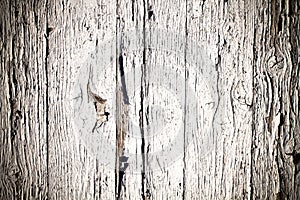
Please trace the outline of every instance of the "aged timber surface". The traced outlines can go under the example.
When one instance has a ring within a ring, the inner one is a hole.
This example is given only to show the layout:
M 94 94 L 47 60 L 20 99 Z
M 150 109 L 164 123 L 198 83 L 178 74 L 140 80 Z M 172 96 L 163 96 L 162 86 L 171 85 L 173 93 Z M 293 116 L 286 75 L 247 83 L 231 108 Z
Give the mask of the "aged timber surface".
M 205 199 L 300 199 L 300 189 L 299 53 L 300 32 L 299 11 L 300 1 L 294 0 L 223 0 L 219 1 L 191 0 L 54 0 L 2 0 L 0 4 L 0 49 L 1 55 L 0 82 L 0 199 Z

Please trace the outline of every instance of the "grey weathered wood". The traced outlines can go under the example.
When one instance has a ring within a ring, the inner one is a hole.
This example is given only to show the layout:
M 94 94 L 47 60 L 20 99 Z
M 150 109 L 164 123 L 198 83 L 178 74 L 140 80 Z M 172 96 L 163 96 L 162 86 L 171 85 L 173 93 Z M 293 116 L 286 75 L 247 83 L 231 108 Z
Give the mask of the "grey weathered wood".
M 1 1 L 1 39 L 0 43 L 1 55 L 1 66 L 0 73 L 1 81 L 0 85 L 1 89 L 1 131 L 0 138 L 1 142 L 0 149 L 0 199 L 19 199 L 46 198 L 48 190 L 48 171 L 47 116 L 48 105 L 46 103 L 48 96 L 46 92 L 47 84 L 47 78 L 44 47 L 45 43 L 45 29 L 46 15 L 45 2 L 35 1 L 31 1 L 26 3 L 21 1 Z
M 299 74 L 299 1 L 291 0 L 281 1 L 277 0 L 223 1 L 127 0 L 49 1 L 12 1 L 2 0 L 0 7 L 1 12 L 0 41 L 1 62 L 0 75 L 1 79 L 0 192 L 0 199 L 251 199 L 300 199 Z M 172 154 L 163 154 L 173 148 L 179 151 L 175 159 Z M 165 155 L 173 162 L 155 155 L 155 151 Z M 177 135 L 180 142 L 171 147 Z M 163 44 L 165 38 L 171 39 Z
M 251 198 L 294 199 L 298 199 L 300 190 L 299 183 L 299 157 L 300 153 L 299 142 L 299 35 L 299 1 L 272 1 L 267 4 L 262 1 L 257 1 L 254 11 L 257 17 L 255 22 L 254 59 L 254 75 L 253 126 L 252 147 L 251 170 L 252 168 L 251 181 Z

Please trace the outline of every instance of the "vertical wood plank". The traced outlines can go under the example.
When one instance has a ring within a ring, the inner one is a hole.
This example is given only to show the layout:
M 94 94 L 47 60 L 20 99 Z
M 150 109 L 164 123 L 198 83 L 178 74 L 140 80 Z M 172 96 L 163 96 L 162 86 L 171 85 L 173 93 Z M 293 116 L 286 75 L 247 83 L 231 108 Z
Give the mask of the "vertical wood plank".
M 254 122 L 253 126 L 254 130 L 253 140 L 252 173 L 252 198 L 289 199 L 298 199 L 299 197 L 299 139 L 299 42 L 299 37 L 296 33 L 299 29 L 299 1 L 272 1 L 268 2 L 260 1 L 256 1 L 256 19 L 254 48 L 255 58 L 254 87 L 255 91 L 254 106 Z
M 1 59 L 0 77 L 1 83 L 0 114 L 1 112 L 0 157 L 0 199 L 43 199 L 47 198 L 48 187 L 47 186 L 47 152 L 46 129 L 47 123 L 44 115 L 47 108 L 46 101 L 47 97 L 44 92 L 46 88 L 45 66 L 43 60 L 45 51 L 43 50 L 45 28 L 44 30 L 46 11 L 44 1 L 1 1 L 0 33 L 1 37 L 0 43 Z
M 169 169 L 169 165 L 178 160 L 165 161 L 165 164 L 160 152 L 169 150 L 166 148 L 177 148 L 183 157 L 183 142 L 182 145 L 170 147 L 172 139 L 177 136 L 177 140 L 183 141 L 183 132 L 177 132 L 176 128 L 172 127 L 175 123 L 171 121 L 169 125 L 170 132 L 164 127 L 159 127 L 160 121 L 167 121 L 169 116 L 162 115 L 156 108 L 162 109 L 164 106 L 175 115 L 174 107 L 167 105 L 176 100 L 176 96 L 172 98 L 164 94 L 169 89 L 179 89 L 184 100 L 184 60 L 183 51 L 179 51 L 180 57 L 176 59 L 176 49 L 167 49 L 166 53 L 164 48 L 174 47 L 184 47 L 185 38 L 184 33 L 185 12 L 185 6 L 184 2 L 133 2 L 120 1 L 118 5 L 118 36 L 121 42 L 117 45 L 118 49 L 118 75 L 120 87 L 120 95 L 118 95 L 120 110 L 118 110 L 118 116 L 120 116 L 118 127 L 118 146 L 118 156 L 128 158 L 128 165 L 124 176 L 123 172 L 119 171 L 118 180 L 120 186 L 118 186 L 118 195 L 129 199 L 168 198 L 182 197 L 182 159 Z M 162 40 L 165 45 L 154 43 L 159 42 L 157 37 L 163 37 L 164 32 L 159 35 L 159 29 L 169 32 L 177 41 L 173 44 L 169 45 L 167 40 Z M 183 119 L 184 101 L 179 114 L 179 129 Z M 178 19 L 175 24 L 168 20 L 173 17 Z M 177 79 L 183 80 L 178 87 L 176 83 Z M 181 72 L 180 77 L 176 77 L 176 70 Z M 121 168 L 121 162 L 120 160 L 117 169 Z M 175 55 L 168 55 L 169 53 L 175 51 Z M 173 76 L 167 74 L 173 70 Z M 164 10 L 167 10 L 167 15 L 164 15 Z M 163 61 L 167 56 L 169 61 Z M 125 102 L 127 97 L 130 102 Z M 181 34 L 181 38 L 175 37 Z M 167 84 L 172 84 L 169 88 Z M 180 156 L 175 158 L 180 160 Z M 171 191 L 166 194 L 166 190 Z M 170 9 L 167 7 L 173 5 Z M 160 105 L 151 105 L 156 103 Z M 134 53 L 131 49 L 135 49 Z M 158 136 L 158 140 L 154 141 Z
M 115 1 L 108 1 L 97 0 L 93 1 L 48 1 L 48 21 L 47 28 L 52 31 L 48 32 L 47 59 L 48 70 L 49 120 L 49 186 L 51 199 L 115 199 L 114 159 L 115 153 L 115 124 L 110 114 L 108 121 L 104 120 L 104 124 L 96 123 L 98 114 L 99 120 L 103 120 L 100 115 L 105 114 L 103 109 L 97 113 L 95 105 L 96 101 L 92 93 L 106 99 L 107 106 L 105 111 L 112 113 L 113 96 L 115 89 L 115 43 L 113 37 L 115 33 L 115 11 L 116 5 Z
M 117 64 L 116 68 L 117 76 L 117 90 L 116 97 L 117 111 L 116 115 L 117 133 L 117 142 L 116 146 L 117 150 L 116 165 L 116 194 L 118 199 L 141 199 L 143 194 L 142 177 L 143 162 L 142 161 L 142 152 L 141 148 L 142 142 L 141 138 L 142 136 L 140 116 L 141 109 L 141 91 L 143 59 L 143 44 L 144 40 L 143 35 L 143 30 L 144 6 L 142 1 L 136 1 L 117 1 Z
M 198 197 L 204 199 L 227 199 L 250 198 L 250 169 L 252 118 L 251 106 L 253 93 L 251 89 L 252 83 L 252 64 L 253 56 L 252 47 L 254 34 L 253 29 L 253 2 L 225 1 L 188 1 L 188 34 L 193 42 L 188 42 L 187 56 L 204 57 L 195 65 L 201 69 L 196 72 L 191 66 L 187 68 L 188 74 L 187 85 L 191 86 L 187 92 L 187 109 L 186 113 L 188 138 L 187 138 L 185 180 L 185 195 L 187 199 Z M 188 103 L 194 100 L 190 98 L 193 93 L 200 97 L 195 105 Z M 199 53 L 195 47 L 195 42 L 201 48 Z M 193 126 L 194 122 L 198 125 Z
M 184 165 L 183 161 L 184 153 L 184 141 L 185 129 L 184 125 L 185 119 L 185 99 L 186 95 L 185 86 L 185 73 L 186 23 L 186 1 L 183 0 L 177 1 L 170 0 L 166 1 L 156 1 L 148 0 L 145 5 L 146 12 L 145 21 L 145 36 L 146 40 L 145 59 L 145 64 L 143 74 L 143 85 L 144 89 L 143 94 L 143 117 L 145 144 L 144 148 L 145 156 L 145 170 L 144 191 L 145 199 L 179 199 L 183 198 L 183 171 Z

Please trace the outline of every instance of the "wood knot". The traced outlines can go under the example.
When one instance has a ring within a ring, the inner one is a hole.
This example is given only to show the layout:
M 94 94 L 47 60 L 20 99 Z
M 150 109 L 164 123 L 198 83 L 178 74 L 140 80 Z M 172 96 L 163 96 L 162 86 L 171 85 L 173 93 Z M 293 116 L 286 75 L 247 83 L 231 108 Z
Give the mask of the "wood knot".
M 97 124 L 100 124 L 99 128 L 100 127 L 104 122 L 108 121 L 108 117 L 110 113 L 106 111 L 106 104 L 107 100 L 103 98 L 91 91 L 89 83 L 88 84 L 88 95 L 89 101 L 92 101 L 94 105 L 96 112 L 96 122 L 92 132 L 97 128 Z

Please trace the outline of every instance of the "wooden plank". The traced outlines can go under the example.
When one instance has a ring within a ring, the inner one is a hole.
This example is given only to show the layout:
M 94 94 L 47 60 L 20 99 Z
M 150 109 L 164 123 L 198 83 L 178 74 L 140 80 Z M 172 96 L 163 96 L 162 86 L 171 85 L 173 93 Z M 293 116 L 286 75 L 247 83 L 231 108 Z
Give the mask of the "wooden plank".
M 126 166 L 125 175 L 119 170 L 118 178 L 119 186 L 117 187 L 118 195 L 128 199 L 181 197 L 182 193 L 182 188 L 180 182 L 183 178 L 183 173 L 182 168 L 183 164 L 182 159 L 170 168 L 168 168 L 170 163 L 178 160 L 173 160 L 165 162 L 163 156 L 170 156 L 165 153 L 161 156 L 161 152 L 170 150 L 167 148 L 174 148 L 181 149 L 179 151 L 183 156 L 183 143 L 176 147 L 170 147 L 170 140 L 177 136 L 177 141 L 183 141 L 183 132 L 177 134 L 175 125 L 180 126 L 183 121 L 183 106 L 179 109 L 173 106 L 167 106 L 171 101 L 173 104 L 176 99 L 172 93 L 164 94 L 168 89 L 172 89 L 175 93 L 176 89 L 179 89 L 184 101 L 184 61 L 183 52 L 179 52 L 181 57 L 175 58 L 179 55 L 167 55 L 171 52 L 176 51 L 174 48 L 184 46 L 185 38 L 182 31 L 184 27 L 185 14 L 180 12 L 185 10 L 185 4 L 182 2 L 134 2 L 120 1 L 118 5 L 118 34 L 120 40 L 117 46 L 119 59 L 118 67 L 120 91 L 118 97 L 118 105 L 120 107 L 117 113 L 120 118 L 117 123 L 118 131 L 118 157 L 126 157 Z M 180 41 L 170 45 L 167 37 L 162 47 L 156 40 L 164 34 L 157 31 L 151 32 L 151 30 L 159 29 L 169 31 L 170 35 L 174 36 L 182 34 L 181 38 L 174 38 Z M 164 116 L 157 108 L 162 108 L 166 106 L 169 116 Z M 174 17 L 178 19 L 175 26 L 168 19 Z M 159 121 L 168 121 L 167 127 L 159 127 L 162 123 Z M 168 117 L 177 118 L 178 124 L 167 119 Z M 174 115 L 178 109 L 181 113 L 181 118 Z M 120 169 L 123 164 L 120 160 L 116 169 Z M 174 5 L 168 9 L 167 15 L 163 14 L 169 5 Z M 183 80 L 181 85 L 177 86 L 177 80 Z M 168 78 L 166 79 L 160 78 L 162 73 Z M 176 70 L 181 72 L 176 78 Z M 170 47 L 174 47 L 165 52 L 165 49 Z M 173 74 L 167 75 L 171 70 Z M 169 61 L 163 61 L 165 57 Z M 147 51 L 153 47 L 154 45 L 154 49 Z M 171 191 L 166 194 L 166 190 Z M 174 26 L 168 30 L 171 25 Z
M 43 50 L 45 15 L 45 2 L 35 1 L 1 1 L 1 25 L 0 29 L 1 37 L 0 44 L 1 48 L 1 64 L 0 73 L 1 87 L 0 110 L 1 115 L 0 154 L 0 199 L 46 199 L 48 190 L 47 183 L 47 160 L 46 121 L 44 113 L 47 108 L 46 101 L 46 95 L 42 92 L 46 89 L 45 66 L 43 62 Z
M 141 93 L 140 95 L 142 79 L 141 74 L 143 63 L 143 31 L 144 6 L 142 1 L 117 1 L 117 67 L 116 65 L 117 79 L 116 103 L 117 109 L 116 115 L 117 135 L 117 142 L 116 146 L 117 150 L 116 165 L 116 195 L 118 199 L 140 199 L 143 194 L 142 177 L 144 176 L 141 173 L 143 168 L 141 148 L 142 143 L 141 136 L 142 136 L 140 119 L 141 103 Z
M 110 115 L 108 121 L 104 120 L 104 111 L 98 107 L 98 113 L 94 104 L 97 98 L 93 97 L 92 93 L 106 99 L 106 111 L 111 113 L 115 88 L 115 43 L 113 38 L 115 34 L 115 11 L 116 5 L 115 1 L 108 1 L 97 0 L 93 1 L 48 1 L 48 7 L 49 11 L 47 29 L 54 29 L 48 33 L 48 46 L 44 47 L 49 51 L 47 56 L 49 108 L 48 112 L 49 124 L 48 132 L 49 136 L 49 188 L 51 192 L 49 198 L 54 199 L 115 199 L 115 190 L 114 163 L 116 130 L 114 121 Z
M 226 1 L 188 1 L 188 26 L 187 30 L 188 38 L 187 57 L 191 58 L 198 57 L 197 63 L 191 62 L 187 69 L 188 75 L 187 79 L 186 130 L 187 137 L 185 163 L 185 198 L 189 199 L 196 197 L 203 199 L 231 199 L 250 198 L 250 171 L 252 116 L 251 106 L 253 93 L 248 87 L 252 87 L 252 64 L 253 56 L 252 47 L 254 34 L 253 29 L 252 2 Z M 191 104 L 194 100 L 191 96 L 197 96 L 197 103 Z
M 146 43 L 145 56 L 145 64 L 143 74 L 143 85 L 144 89 L 143 94 L 143 119 L 145 143 L 144 149 L 145 155 L 145 167 L 144 194 L 147 199 L 181 199 L 183 196 L 183 171 L 184 165 L 183 161 L 184 151 L 184 140 L 185 100 L 186 95 L 185 86 L 185 71 L 186 15 L 186 1 L 165 0 L 151 1 L 153 0 L 146 1 L 145 32 Z
M 262 1 L 256 1 L 256 19 L 254 49 L 255 56 L 254 87 L 255 91 L 254 106 L 254 122 L 253 126 L 254 132 L 253 138 L 252 177 L 252 198 L 289 199 L 299 199 L 299 157 L 300 153 L 299 132 L 299 51 L 299 35 L 296 33 L 299 28 L 299 1 L 271 1 L 267 3 Z

